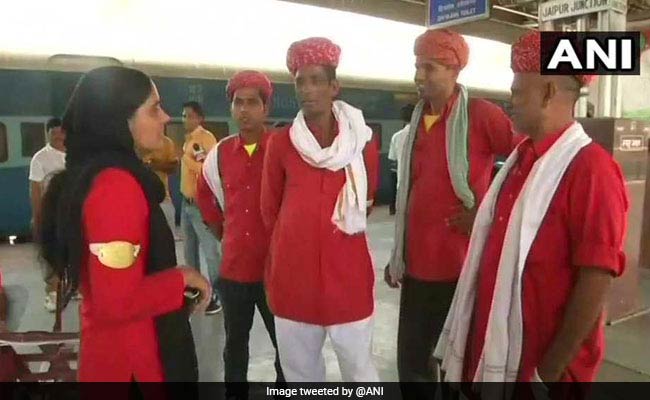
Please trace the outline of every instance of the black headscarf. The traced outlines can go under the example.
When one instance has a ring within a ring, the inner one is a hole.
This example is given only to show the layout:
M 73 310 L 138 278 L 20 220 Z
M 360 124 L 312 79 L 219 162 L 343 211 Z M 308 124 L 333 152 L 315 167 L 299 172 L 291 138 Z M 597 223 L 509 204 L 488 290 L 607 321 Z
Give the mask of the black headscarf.
M 140 184 L 148 201 L 150 210 L 150 249 L 146 274 L 153 274 L 176 266 L 174 239 L 159 204 L 165 197 L 164 187 L 158 177 L 141 163 L 134 150 L 134 143 L 128 121 L 152 93 L 152 83 L 149 77 L 140 71 L 121 67 L 103 67 L 91 71 L 81 78 L 70 99 L 63 117 L 63 127 L 66 131 L 66 170 L 53 178 L 44 197 L 43 206 L 43 220 L 41 228 L 41 254 L 66 284 L 65 299 L 79 286 L 80 270 L 85 264 L 83 258 L 85 243 L 82 222 L 82 208 L 96 176 L 106 168 L 119 168 L 130 172 Z M 156 324 L 166 381 L 177 381 L 194 382 L 198 380 L 198 367 L 192 334 L 186 309 L 156 317 Z M 148 293 L 138 293 L 139 297 Z

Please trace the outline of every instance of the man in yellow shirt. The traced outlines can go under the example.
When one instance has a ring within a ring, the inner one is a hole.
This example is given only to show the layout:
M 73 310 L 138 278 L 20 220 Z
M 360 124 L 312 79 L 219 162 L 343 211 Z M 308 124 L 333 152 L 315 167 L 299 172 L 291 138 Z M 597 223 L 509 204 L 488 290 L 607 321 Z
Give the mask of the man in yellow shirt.
M 175 171 L 179 164 L 179 159 L 176 153 L 176 149 L 173 140 L 166 136 L 164 138 L 164 145 L 161 149 L 153 151 L 138 151 L 143 162 L 159 177 L 165 188 L 165 199 L 161 204 L 161 208 L 166 218 L 172 232 L 177 238 L 175 220 L 175 209 L 170 195 L 169 186 L 169 175 Z
M 200 263 L 199 248 L 204 252 L 209 278 L 213 286 L 213 298 L 205 313 L 212 316 L 222 310 L 217 296 L 216 283 L 221 258 L 219 242 L 204 222 L 199 209 L 195 201 L 197 180 L 202 171 L 202 164 L 209 151 L 216 145 L 217 141 L 212 133 L 201 126 L 204 120 L 204 113 L 201 106 L 198 102 L 191 101 L 183 104 L 182 120 L 186 132 L 181 163 L 181 193 L 183 198 L 181 213 L 181 227 L 184 237 L 184 254 L 186 263 L 200 270 Z

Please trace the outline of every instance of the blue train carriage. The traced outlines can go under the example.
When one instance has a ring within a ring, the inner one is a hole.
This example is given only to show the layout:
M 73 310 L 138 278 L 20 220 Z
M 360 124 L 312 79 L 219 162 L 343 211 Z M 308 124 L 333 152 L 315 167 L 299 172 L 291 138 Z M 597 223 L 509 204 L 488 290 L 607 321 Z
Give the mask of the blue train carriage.
M 5 57 L 0 59 L 0 209 L 0 237 L 14 236 L 29 238 L 31 214 L 28 177 L 30 159 L 45 143 L 44 123 L 52 116 L 61 116 L 74 86 L 83 72 L 100 65 L 122 64 L 119 60 L 63 55 L 40 59 L 34 58 Z M 225 96 L 226 79 L 238 70 L 225 67 L 178 66 L 161 64 L 135 64 L 129 66 L 143 70 L 153 76 L 162 98 L 165 110 L 173 117 L 165 133 L 173 139 L 180 154 L 184 137 L 181 120 L 182 104 L 189 100 L 200 101 L 206 113 L 206 127 L 220 139 L 237 130 L 230 117 L 229 104 Z M 377 197 L 378 204 L 387 203 L 391 191 L 387 158 L 391 135 L 403 126 L 399 118 L 401 106 L 417 101 L 413 85 L 409 82 L 348 79 L 341 77 L 343 89 L 340 98 L 363 110 L 368 124 L 373 130 L 381 150 L 380 186 Z M 275 88 L 269 120 L 269 127 L 279 123 L 290 123 L 298 108 L 290 78 L 285 72 L 270 72 Z M 470 87 L 470 95 L 490 99 L 503 106 L 507 105 L 508 92 L 479 91 Z M 177 172 L 170 177 L 170 189 L 177 211 L 178 223 L 180 204 L 179 177 Z

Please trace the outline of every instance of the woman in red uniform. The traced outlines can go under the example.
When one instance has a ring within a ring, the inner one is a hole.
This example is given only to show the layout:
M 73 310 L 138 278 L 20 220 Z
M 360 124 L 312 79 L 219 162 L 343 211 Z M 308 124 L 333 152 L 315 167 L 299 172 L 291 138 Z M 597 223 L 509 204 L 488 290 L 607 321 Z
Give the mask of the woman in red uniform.
M 142 72 L 120 67 L 103 67 L 91 71 L 80 80 L 69 102 L 62 122 L 67 132 L 66 145 L 68 150 L 65 171 L 54 178 L 45 199 L 42 254 L 67 281 L 68 294 L 79 287 L 83 297 L 81 308 L 81 338 L 79 381 L 198 381 L 198 373 L 196 356 L 187 310 L 183 308 L 185 287 L 197 288 L 201 294 L 200 308 L 204 308 L 211 296 L 209 283 L 193 268 L 176 266 L 173 236 L 159 206 L 165 195 L 161 181 L 137 159 L 133 146 L 153 151 L 163 145 L 164 127 L 170 118 L 162 109 L 155 84 Z

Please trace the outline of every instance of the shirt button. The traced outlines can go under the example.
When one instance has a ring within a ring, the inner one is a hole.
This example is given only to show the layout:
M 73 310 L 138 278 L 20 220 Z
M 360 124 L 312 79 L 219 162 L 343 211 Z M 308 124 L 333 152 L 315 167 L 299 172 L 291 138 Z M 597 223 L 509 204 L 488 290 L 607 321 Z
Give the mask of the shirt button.
M 246 189 L 249 190 L 250 190 L 250 186 L 246 186 Z
M 250 211 L 247 209 L 245 209 L 245 213 L 248 213 Z
M 247 237 L 251 235 L 249 234 L 251 233 L 247 232 L 245 234 Z
M 504 221 L 503 220 L 503 217 L 499 217 L 498 220 L 500 222 Z

